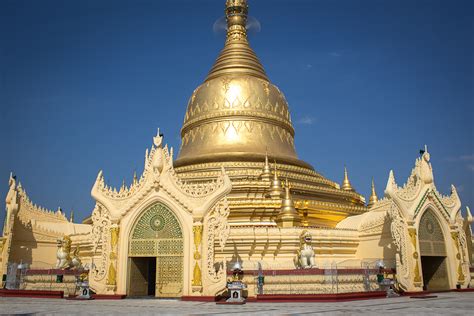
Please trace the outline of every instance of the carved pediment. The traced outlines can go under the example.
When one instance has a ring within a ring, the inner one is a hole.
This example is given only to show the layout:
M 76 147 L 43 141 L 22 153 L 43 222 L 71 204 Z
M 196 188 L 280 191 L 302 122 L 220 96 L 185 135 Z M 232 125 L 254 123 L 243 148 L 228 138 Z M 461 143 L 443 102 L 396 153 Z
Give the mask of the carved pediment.
M 105 184 L 104 175 L 100 170 L 91 192 L 92 196 L 106 208 L 110 210 L 112 219 L 117 221 L 125 215 L 138 204 L 153 195 L 165 195 L 181 206 L 183 210 L 193 214 L 196 218 L 204 216 L 206 211 L 210 208 L 224 195 L 230 191 L 231 187 L 231 182 L 223 168 L 216 179 L 211 181 L 195 183 L 186 182 L 179 177 L 175 171 L 173 165 L 173 148 L 168 149 L 168 145 L 162 146 L 162 137 L 159 133 L 154 138 L 154 143 L 150 150 L 146 149 L 144 170 L 139 179 L 134 178 L 133 183 L 127 187 L 124 183 L 120 189 L 114 188 Z

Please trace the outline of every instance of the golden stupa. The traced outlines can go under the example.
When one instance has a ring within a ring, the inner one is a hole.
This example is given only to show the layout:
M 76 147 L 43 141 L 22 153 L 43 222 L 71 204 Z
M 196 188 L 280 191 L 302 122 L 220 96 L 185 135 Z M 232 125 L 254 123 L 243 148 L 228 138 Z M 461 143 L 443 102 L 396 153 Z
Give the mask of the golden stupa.
M 468 208 L 466 219 L 461 216 L 461 202 L 454 185 L 449 196 L 441 194 L 435 186 L 430 154 L 427 147 L 417 159 L 408 180 L 400 187 L 395 180 L 394 171 L 390 171 L 382 200 L 378 199 L 373 181 L 368 206 L 352 185 L 345 167 L 341 185 L 325 178 L 297 156 L 294 146 L 294 131 L 287 102 L 278 88 L 270 82 L 261 64 L 248 43 L 246 32 L 247 4 L 245 0 L 227 0 L 225 10 L 228 26 L 225 46 L 204 82 L 191 95 L 182 129 L 182 143 L 177 160 L 173 161 L 173 150 L 165 144 L 159 129 L 150 148 L 146 148 L 143 174 L 134 177 L 131 184 L 115 188 L 108 185 L 103 172 L 99 171 L 90 193 L 96 203 L 90 217 L 78 224 L 68 220 L 62 210 L 48 210 L 33 203 L 12 173 L 9 179 L 9 188 L 5 201 L 6 216 L 0 241 L 0 272 L 2 279 L 0 295 L 20 295 L 23 288 L 27 297 L 45 290 L 71 295 L 76 295 L 77 277 L 86 278 L 91 290 L 104 297 L 147 296 L 209 302 L 232 290 L 227 281 L 233 266 L 244 271 L 240 281 L 247 285 L 246 295 L 257 300 L 308 299 L 307 295 L 352 293 L 352 298 L 367 292 L 383 293 L 375 275 L 383 266 L 392 277 L 394 288 L 403 293 L 472 288 L 474 284 L 471 225 L 474 220 Z M 64 283 L 55 283 L 53 275 L 62 275 Z M 266 282 L 258 281 L 257 274 L 265 276 Z M 24 274 L 27 264 L 31 270 Z
M 182 143 L 175 167 L 180 176 L 189 181 L 197 182 L 215 178 L 223 165 L 231 177 L 233 188 L 229 198 L 231 209 L 230 222 L 237 223 L 274 224 L 280 210 L 284 191 L 275 181 L 286 179 L 291 185 L 291 192 L 298 215 L 296 222 L 308 226 L 334 226 L 349 215 L 359 214 L 366 211 L 364 198 L 353 190 L 345 173 L 343 189 L 336 183 L 327 179 L 313 169 L 311 165 L 299 159 L 295 151 L 294 140 L 295 133 L 292 123 L 288 104 L 283 93 L 269 80 L 261 63 L 249 44 L 246 29 L 248 6 L 246 0 L 227 0 L 226 5 L 227 35 L 224 47 L 203 84 L 196 88 L 190 97 L 181 131 Z

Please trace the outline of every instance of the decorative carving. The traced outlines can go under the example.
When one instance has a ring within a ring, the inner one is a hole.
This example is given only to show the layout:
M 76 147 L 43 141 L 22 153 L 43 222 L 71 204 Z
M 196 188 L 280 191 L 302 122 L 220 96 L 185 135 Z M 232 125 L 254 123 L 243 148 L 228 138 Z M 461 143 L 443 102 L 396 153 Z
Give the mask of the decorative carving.
M 452 231 L 451 234 L 451 236 L 453 240 L 456 247 L 457 253 L 456 258 L 458 261 L 458 266 L 457 270 L 458 276 L 458 281 L 462 283 L 465 279 L 465 275 L 464 275 L 462 267 L 462 262 L 460 253 L 459 240 L 459 232 L 457 231 Z
M 193 271 L 193 275 L 192 286 L 202 286 L 202 283 L 201 270 L 199 266 L 198 262 L 195 262 L 194 270 Z
M 459 232 L 455 231 L 452 231 L 451 234 L 451 236 L 454 242 L 457 252 L 459 253 L 459 244 L 458 240 L 459 236 Z
M 398 210 L 393 203 L 389 211 L 389 215 L 391 219 L 391 227 L 392 239 L 397 249 L 397 271 L 400 271 L 401 276 L 405 279 L 408 278 L 409 272 L 408 268 L 407 249 L 406 235 L 405 233 L 406 229 L 406 225 L 403 219 L 400 215 Z
M 68 222 L 68 220 L 63 212 L 59 209 L 56 211 L 49 210 L 37 205 L 32 203 L 25 190 L 24 190 L 19 183 L 17 187 L 17 191 L 21 206 L 18 211 L 18 217 L 22 223 L 26 225 L 29 224 L 32 219 L 41 220 L 45 220 L 55 222 Z
M 201 269 L 199 265 L 199 262 L 201 258 L 200 249 L 201 248 L 202 232 L 203 226 L 198 224 L 198 225 L 193 226 L 194 242 L 195 249 L 194 254 L 195 266 L 194 264 L 193 276 L 192 285 L 195 286 L 202 286 L 202 282 Z
M 109 259 L 110 257 L 110 263 L 108 271 L 107 284 L 108 285 L 116 286 L 116 271 L 117 247 L 119 235 L 119 228 L 116 224 L 110 228 L 110 254 Z
M 410 240 L 412 244 L 414 250 L 413 255 L 413 259 L 415 263 L 414 272 L 414 282 L 417 283 L 421 282 L 421 278 L 418 260 L 419 259 L 419 255 L 417 251 L 417 233 L 416 228 L 412 227 L 408 228 L 408 233 L 410 237 Z
M 270 141 L 278 140 L 287 144 L 292 148 L 294 147 L 294 141 L 292 131 L 282 127 L 279 125 L 269 124 L 261 122 L 255 122 L 251 120 L 234 120 L 232 121 L 220 121 L 204 123 L 200 125 L 191 128 L 185 131 L 182 138 L 182 146 L 186 146 L 190 143 L 196 142 L 197 139 L 202 140 L 218 135 L 225 138 L 228 133 L 235 135 L 256 134 L 265 139 L 272 140 Z
M 418 260 L 418 256 L 416 256 L 415 260 L 414 277 L 414 282 L 416 283 L 420 283 L 422 281 L 420 273 Z M 415 251 L 414 255 L 416 253 Z
M 119 227 L 117 226 L 113 226 L 115 227 L 111 227 L 110 231 L 111 233 L 111 246 L 114 250 L 117 245 L 119 236 Z
M 451 185 L 451 194 L 448 196 L 446 196 L 438 192 L 436 192 L 443 205 L 448 208 L 453 208 L 459 200 L 459 198 L 457 192 L 457 191 L 454 185 Z
M 411 174 L 406 183 L 400 188 L 394 183 L 392 187 L 399 198 L 405 201 L 409 201 L 410 202 L 414 200 L 418 195 L 418 193 L 421 188 L 421 182 L 419 181 L 418 170 L 420 165 L 420 161 L 418 158 L 415 164 L 415 166 L 412 170 Z M 394 177 L 392 181 L 394 182 Z
M 116 284 L 116 270 L 113 263 L 111 261 L 108 270 L 107 279 L 107 283 L 105 284 L 115 286 Z
M 204 261 L 205 259 L 204 278 L 210 283 L 206 285 L 206 290 L 212 292 L 215 290 L 220 290 L 219 286 L 225 286 L 226 276 L 226 265 L 225 260 L 217 262 L 214 257 L 214 251 L 216 238 L 221 250 L 223 250 L 230 232 L 230 228 L 227 219 L 230 211 L 227 198 L 223 198 L 215 205 L 205 218 L 204 223 L 205 236 L 206 236 L 204 253 L 205 255 Z M 215 266 L 219 266 L 218 270 Z
M 92 270 L 92 279 L 96 282 L 100 282 L 104 280 L 107 275 L 107 271 L 109 267 L 109 259 L 110 245 L 109 241 L 110 237 L 110 229 L 111 223 L 109 211 L 99 203 L 97 203 L 92 214 L 92 224 L 91 239 L 93 248 L 92 249 L 93 253 L 100 251 L 100 257 L 98 261 L 94 262 L 96 268 Z
M 359 231 L 365 234 L 369 234 L 382 233 L 383 227 L 385 223 L 386 219 L 388 215 L 387 213 L 383 213 L 379 216 L 376 216 L 375 218 L 362 222 L 360 226 Z
M 410 227 L 412 228 L 408 228 L 408 231 L 412 245 L 416 252 L 416 243 L 417 235 L 416 228 Z

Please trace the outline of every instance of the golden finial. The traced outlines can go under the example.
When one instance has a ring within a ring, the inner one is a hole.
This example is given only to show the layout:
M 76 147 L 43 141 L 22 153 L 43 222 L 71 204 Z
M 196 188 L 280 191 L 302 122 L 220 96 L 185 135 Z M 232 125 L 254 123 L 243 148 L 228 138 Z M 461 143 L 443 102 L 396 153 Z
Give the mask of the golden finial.
M 272 176 L 271 170 L 268 159 L 268 154 L 266 151 L 265 158 L 265 162 L 261 176 L 262 180 L 269 181 L 271 180 L 271 174 Z
M 344 166 L 344 178 L 342 186 L 342 190 L 349 191 L 354 191 L 354 189 L 352 187 L 348 177 L 348 174 L 346 166 Z
M 294 205 L 294 202 L 291 195 L 290 189 L 291 187 L 288 179 L 286 179 L 285 188 L 285 194 L 282 200 L 281 208 L 279 213 L 275 221 L 279 227 L 290 227 L 299 226 L 301 223 L 301 219 Z
M 372 177 L 371 192 L 371 196 L 370 196 L 368 205 L 367 205 L 369 208 L 373 206 L 378 200 L 378 198 L 375 189 L 374 180 Z
M 70 219 L 68 220 L 72 223 L 74 220 L 74 212 L 71 208 L 70 215 Z
M 207 81 L 220 76 L 237 74 L 254 76 L 268 81 L 268 78 L 263 67 L 254 52 L 250 47 L 247 38 L 247 32 L 246 28 L 248 9 L 247 0 L 226 0 L 225 14 L 227 23 L 227 35 L 225 45 L 215 63 L 210 71 L 206 80 Z
M 274 167 L 274 173 L 273 180 L 270 187 L 270 191 L 269 194 L 271 198 L 281 198 L 283 191 L 282 187 L 281 182 L 278 177 L 277 170 L 277 165 L 275 160 Z
M 239 29 L 244 28 L 240 30 L 246 34 L 246 28 L 245 30 L 247 20 L 248 10 L 248 5 L 246 0 L 226 0 L 226 7 L 225 12 L 228 29 L 228 32 L 233 32 L 237 25 Z

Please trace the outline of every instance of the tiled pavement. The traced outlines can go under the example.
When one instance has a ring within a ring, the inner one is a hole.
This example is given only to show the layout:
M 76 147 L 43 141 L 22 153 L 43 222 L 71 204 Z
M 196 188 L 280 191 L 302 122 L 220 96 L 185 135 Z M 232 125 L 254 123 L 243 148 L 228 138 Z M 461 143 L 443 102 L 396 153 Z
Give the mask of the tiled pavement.
M 256 315 L 350 315 L 355 314 L 376 315 L 387 314 L 410 315 L 474 315 L 474 292 L 457 293 L 452 291 L 445 293 L 437 293 L 437 298 L 416 299 L 405 297 L 346 302 L 328 303 L 248 303 L 244 305 L 218 305 L 206 302 L 184 302 L 173 300 L 144 299 L 106 300 L 74 301 L 59 299 L 19 298 L 10 298 L 0 297 L 0 315 L 14 314 L 19 315 L 69 315 L 73 314 L 90 315 L 114 315 L 118 314 L 141 315 Z

